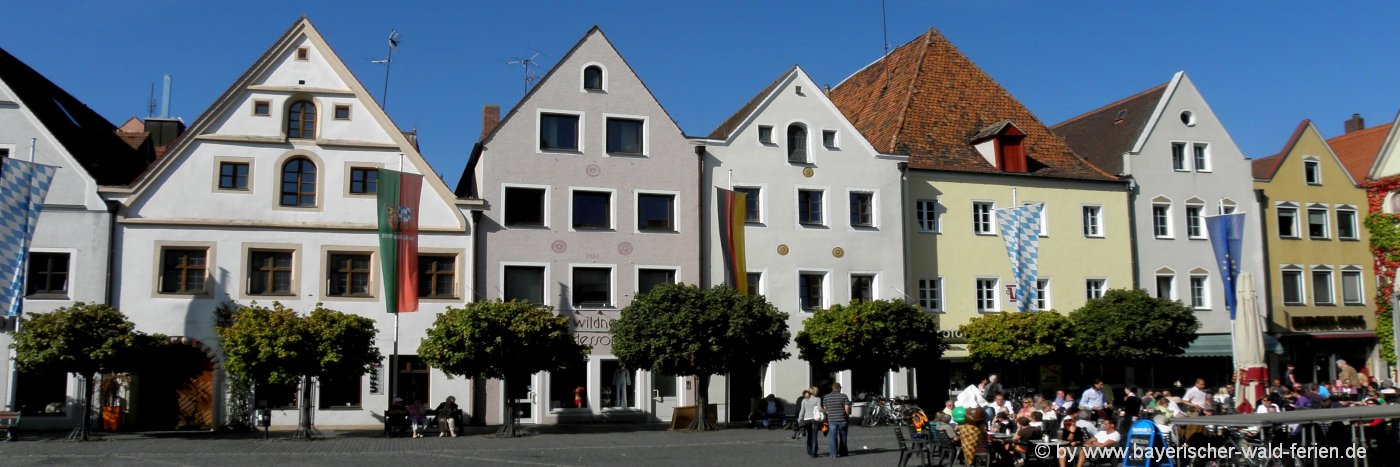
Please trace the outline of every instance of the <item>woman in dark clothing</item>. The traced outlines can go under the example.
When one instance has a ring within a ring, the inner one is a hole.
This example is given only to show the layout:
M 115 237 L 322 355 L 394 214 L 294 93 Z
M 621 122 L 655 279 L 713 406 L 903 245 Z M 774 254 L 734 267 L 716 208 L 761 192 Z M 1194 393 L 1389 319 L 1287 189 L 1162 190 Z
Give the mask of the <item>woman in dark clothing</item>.
M 1086 433 L 1078 427 L 1074 420 L 1071 418 L 1065 420 L 1059 439 L 1067 444 L 1059 448 L 1058 453 L 1059 463 L 1061 467 L 1065 467 L 1068 461 L 1075 459 L 1083 445 L 1086 438 Z
M 439 427 L 440 437 L 448 436 L 457 437 L 456 428 L 456 417 L 459 409 L 455 401 L 455 397 L 450 396 L 436 408 L 437 418 Z

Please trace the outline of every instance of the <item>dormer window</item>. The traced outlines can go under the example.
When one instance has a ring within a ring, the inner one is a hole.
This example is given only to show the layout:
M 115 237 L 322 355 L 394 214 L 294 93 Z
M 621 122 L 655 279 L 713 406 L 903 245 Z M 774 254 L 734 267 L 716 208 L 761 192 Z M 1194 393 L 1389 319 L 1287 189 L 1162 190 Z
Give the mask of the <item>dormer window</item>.
M 1009 121 L 1004 121 L 985 128 L 972 138 L 971 142 L 974 147 L 986 160 L 1000 171 L 1010 173 L 1028 173 L 1027 159 L 1022 144 L 1025 134 L 1013 123 Z
M 314 139 L 316 128 L 316 106 L 311 102 L 307 100 L 299 100 L 292 103 L 289 107 L 286 124 L 286 133 L 288 138 Z
M 604 73 L 602 67 L 598 65 L 587 65 L 583 71 L 583 89 L 587 91 L 604 91 Z
M 807 129 L 803 126 L 799 124 L 791 124 L 788 128 L 787 132 L 788 152 L 788 160 L 792 163 L 808 163 L 807 138 Z

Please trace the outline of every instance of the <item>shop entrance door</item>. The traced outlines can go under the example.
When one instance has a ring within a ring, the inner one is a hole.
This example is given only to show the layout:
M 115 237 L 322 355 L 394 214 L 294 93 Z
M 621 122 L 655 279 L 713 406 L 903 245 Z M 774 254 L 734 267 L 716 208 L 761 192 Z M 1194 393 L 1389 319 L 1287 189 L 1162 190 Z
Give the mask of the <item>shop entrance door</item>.
M 537 423 L 535 402 L 537 398 L 534 389 L 535 385 L 534 383 L 535 377 L 521 378 L 517 381 L 511 381 L 507 388 L 507 397 L 514 403 L 520 423 Z
M 656 418 L 662 421 L 671 421 L 674 407 L 678 404 L 678 377 L 651 373 L 651 386 L 652 390 L 651 397 L 651 411 Z

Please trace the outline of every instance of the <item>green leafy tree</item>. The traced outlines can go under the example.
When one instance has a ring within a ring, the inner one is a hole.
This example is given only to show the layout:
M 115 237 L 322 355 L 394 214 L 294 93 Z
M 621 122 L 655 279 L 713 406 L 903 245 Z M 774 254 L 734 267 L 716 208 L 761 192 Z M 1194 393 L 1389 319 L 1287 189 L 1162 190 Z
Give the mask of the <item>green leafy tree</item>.
M 1150 360 L 1181 355 L 1185 348 L 1195 339 L 1200 324 L 1193 310 L 1178 301 L 1150 296 L 1145 290 L 1114 289 L 1107 292 L 1102 298 L 1091 300 L 1069 316 L 1075 328 L 1074 342 L 1077 354 L 1085 359 L 1101 361 L 1121 361 Z
M 449 376 L 502 379 L 508 385 L 527 378 L 536 372 L 561 370 L 585 363 L 590 348 L 579 343 L 570 331 L 567 317 L 555 314 L 551 308 L 537 306 L 525 301 L 484 301 L 471 303 L 461 308 L 449 308 L 438 316 L 419 345 L 418 354 L 426 364 L 439 369 Z M 506 401 L 506 421 L 497 434 L 505 436 L 516 436 L 514 402 Z
M 313 431 L 310 414 L 311 377 L 362 375 L 383 358 L 374 343 L 377 330 L 372 319 L 344 313 L 318 305 L 307 317 L 275 301 L 271 308 L 254 305 L 238 307 L 224 326 L 219 326 L 217 330 L 228 359 L 226 369 L 237 377 L 256 382 L 275 384 L 301 384 L 298 394 L 300 418 L 296 437 L 310 437 Z
M 889 300 L 855 302 L 849 305 L 836 305 L 824 310 L 819 310 L 803 322 L 803 330 L 797 334 L 796 341 L 801 359 L 836 370 L 854 369 L 889 370 L 912 367 L 940 359 L 946 347 L 941 338 L 936 318 L 903 301 Z
M 97 392 L 97 374 L 123 372 L 134 368 L 145 349 L 159 344 L 164 338 L 158 335 L 148 335 L 135 331 L 135 326 L 119 311 L 107 305 L 80 303 L 51 312 L 28 314 L 19 331 L 14 334 L 15 365 L 19 371 L 56 370 L 77 374 L 87 386 L 82 411 L 83 417 L 69 439 L 88 439 L 89 427 L 88 422 L 92 418 L 91 399 Z
M 1070 319 L 1052 310 L 1037 312 L 1014 312 L 991 314 L 975 318 L 959 328 L 967 341 L 970 359 L 978 368 L 990 364 L 1006 364 L 1017 365 L 1042 361 L 1053 357 L 1067 355 L 1073 344 L 1073 329 Z
M 692 376 L 698 379 L 696 419 L 689 428 L 694 431 L 717 429 L 709 420 L 707 410 L 711 375 L 728 373 L 740 368 L 753 367 L 789 357 L 784 350 L 791 337 L 787 323 L 787 314 L 779 311 L 762 296 L 742 294 L 731 288 L 719 287 L 706 290 L 692 284 L 660 285 L 635 297 L 612 326 L 613 350 L 623 365 L 629 368 L 647 369 L 661 375 Z

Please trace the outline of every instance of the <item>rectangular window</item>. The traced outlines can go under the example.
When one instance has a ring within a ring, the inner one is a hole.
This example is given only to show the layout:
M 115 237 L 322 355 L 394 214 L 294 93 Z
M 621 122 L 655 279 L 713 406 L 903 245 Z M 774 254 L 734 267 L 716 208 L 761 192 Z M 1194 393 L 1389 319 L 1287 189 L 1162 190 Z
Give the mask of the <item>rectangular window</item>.
M 346 374 L 335 376 L 320 377 L 317 381 L 319 389 L 318 409 L 355 408 L 361 408 L 362 384 L 362 375 L 356 374 Z
M 1103 297 L 1106 287 L 1106 279 L 1086 279 L 1085 285 L 1086 295 L 1086 300 L 1095 300 Z
M 1221 215 L 1226 215 L 1235 213 L 1236 207 L 1233 201 L 1227 200 L 1222 200 L 1218 206 L 1218 213 Z
M 18 383 L 14 387 L 15 405 L 13 409 L 24 415 L 38 415 L 61 416 L 66 415 L 68 400 L 68 385 L 70 377 L 70 373 L 49 368 L 43 368 L 30 371 L 18 370 L 16 377 Z
M 456 257 L 452 255 L 436 255 L 420 254 L 418 258 L 418 294 L 419 298 L 438 299 L 447 299 L 456 297 L 455 291 Z
M 822 135 L 823 145 L 828 148 L 833 148 L 837 147 L 837 134 L 836 130 L 823 130 Z
M 288 250 L 253 250 L 249 252 L 248 273 L 248 295 L 287 295 L 292 293 L 293 269 L 293 252 Z
M 369 253 L 330 253 L 328 257 L 328 263 L 326 269 L 328 285 L 327 295 L 335 296 L 365 297 L 370 296 L 371 258 Z
M 1338 238 L 1342 240 L 1359 240 L 1358 234 L 1357 215 L 1355 210 L 1350 208 L 1336 208 L 1337 220 Z
M 935 233 L 939 231 L 937 204 L 936 200 L 922 199 L 916 201 L 916 222 L 920 232 L 929 233 Z
M 1311 160 L 1304 160 L 1304 167 L 1305 183 L 1309 185 L 1321 185 L 1321 177 L 1319 161 Z
M 804 272 L 799 274 L 799 306 L 802 311 L 813 312 L 824 307 L 824 283 L 825 273 Z
M 1310 239 L 1329 239 L 1328 218 L 1328 210 L 1325 208 L 1309 208 L 1307 211 L 1308 232 Z
M 600 363 L 599 380 L 594 381 L 594 387 L 602 388 L 600 392 L 601 396 L 600 405 L 604 408 L 626 409 L 638 407 L 639 401 L 636 392 L 635 380 L 636 372 L 623 367 L 619 361 L 614 359 L 603 359 Z
M 69 253 L 31 252 L 28 259 L 28 271 L 25 278 L 26 286 L 26 296 L 33 298 L 51 297 L 56 298 L 67 298 L 68 292 L 69 260 Z
M 978 312 L 994 312 L 999 310 L 999 301 L 997 297 L 999 279 L 991 278 L 980 278 L 975 280 L 975 301 Z
M 734 191 L 745 194 L 746 210 L 746 222 L 755 223 L 761 222 L 761 197 L 760 199 L 761 189 L 758 187 L 735 187 Z
M 1299 238 L 1297 224 L 1297 208 L 1291 207 L 1280 206 L 1276 208 L 1277 214 L 1279 236 L 1282 238 Z
M 675 232 L 674 214 L 675 196 L 668 194 L 655 194 L 639 193 L 638 198 L 638 211 L 637 227 L 639 231 L 650 232 Z
M 1051 292 L 1049 279 L 1038 279 L 1036 283 L 1036 292 L 1035 305 L 1034 309 L 1042 311 L 1052 310 Z
M 1170 219 L 1170 205 L 1162 204 L 1154 204 L 1152 207 L 1152 213 L 1154 236 L 1157 238 L 1172 238 Z
M 1170 275 L 1158 275 L 1156 278 L 1156 295 L 1158 298 L 1175 299 L 1174 286 L 1174 276 Z
M 1332 271 L 1328 270 L 1315 270 L 1311 272 L 1313 285 L 1313 303 L 1316 305 L 1334 305 Z
M 873 193 L 863 192 L 849 192 L 850 212 L 850 222 L 852 227 L 872 227 L 874 214 Z
M 773 140 L 772 136 L 773 128 L 772 126 L 764 125 L 760 125 L 758 128 L 758 133 L 759 141 L 764 144 L 773 144 Z
M 1285 305 L 1305 305 L 1305 298 L 1303 294 L 1304 288 L 1302 271 L 1296 270 L 1284 270 L 1281 274 L 1282 278 L 1283 300 Z
M 640 155 L 644 154 L 644 121 L 637 119 L 614 118 L 610 117 L 606 119 L 606 151 L 610 154 Z
M 347 104 L 336 104 L 334 107 L 334 116 L 333 114 L 335 120 L 350 120 L 350 115 L 351 107 Z
M 1348 305 L 1364 305 L 1362 282 L 1362 272 L 1353 270 L 1345 270 L 1341 272 L 1343 304 Z
M 205 292 L 205 283 L 207 275 L 207 249 L 166 248 L 162 252 L 162 272 L 159 292 L 170 294 L 197 294 Z
M 572 208 L 573 214 L 572 224 L 574 229 L 583 229 L 598 230 L 611 228 L 611 192 L 584 191 L 573 191 L 573 204 Z
M 575 307 L 590 308 L 598 308 L 611 307 L 613 303 L 611 299 L 612 284 L 612 269 L 604 267 L 578 267 L 573 269 L 572 302 Z
M 853 274 L 850 277 L 850 299 L 852 303 L 859 301 L 870 301 L 874 299 L 874 289 L 875 275 Z
M 296 60 L 308 60 L 308 47 L 301 47 L 296 50 Z
M 823 192 L 819 190 L 798 190 L 798 220 L 800 224 L 810 226 L 816 226 L 823 225 Z
M 545 266 L 504 266 L 503 271 L 503 301 L 523 300 L 538 305 L 544 305 Z
M 994 203 L 990 202 L 979 202 L 973 202 L 972 211 L 972 222 L 974 234 L 983 235 L 994 235 L 995 233 L 993 218 Z
M 1211 166 L 1209 156 L 1208 144 L 1202 143 L 1197 143 L 1193 145 L 1194 168 L 1198 172 L 1211 172 Z
M 270 102 L 265 100 L 255 100 L 253 104 L 253 115 L 258 116 L 270 116 Z
M 1172 166 L 1175 171 L 1188 171 L 1186 164 L 1186 144 L 1174 142 L 1175 143 L 1171 143 L 1172 159 Z
M 1196 275 L 1192 275 L 1190 279 L 1191 307 L 1195 309 L 1208 309 L 1208 276 Z
M 1102 206 L 1089 206 L 1087 205 L 1082 207 L 1082 214 L 1083 230 L 1084 236 L 1097 238 L 1103 237 L 1102 210 Z
M 248 186 L 249 164 L 245 162 L 219 162 L 219 182 L 218 187 L 222 190 L 247 190 Z
M 638 293 L 644 293 L 659 285 L 670 284 L 676 284 L 676 271 L 671 269 L 638 269 Z
M 576 115 L 543 113 L 540 117 L 540 149 L 548 151 L 575 151 L 579 150 L 578 134 L 580 117 Z
M 917 285 L 918 298 L 920 307 L 927 311 L 942 311 L 942 278 L 934 279 L 919 279 Z
M 754 296 L 761 295 L 762 276 L 762 272 L 748 272 L 746 275 L 746 279 L 747 291 L 749 295 Z
M 1196 239 L 1204 239 L 1206 235 L 1203 223 L 1202 212 L 1205 206 L 1188 205 L 1186 208 L 1186 218 L 1189 238 Z
M 545 211 L 546 189 L 540 188 L 506 187 L 504 191 L 505 202 L 504 211 L 504 224 L 508 227 L 541 227 L 545 225 Z
M 260 381 L 256 383 L 254 391 L 256 399 L 255 406 L 276 409 L 287 409 L 296 407 L 298 385 L 294 383 L 286 384 L 275 384 L 264 381 Z
M 590 409 L 588 394 L 595 390 L 601 390 L 597 387 L 589 388 L 587 378 L 587 364 L 576 364 L 564 369 L 550 372 L 549 409 L 553 410 L 574 409 Z M 581 397 L 576 397 L 578 389 L 582 389 Z
M 352 167 L 350 175 L 350 185 L 349 192 L 352 194 L 373 194 L 377 193 L 377 182 L 378 168 L 356 167 Z

